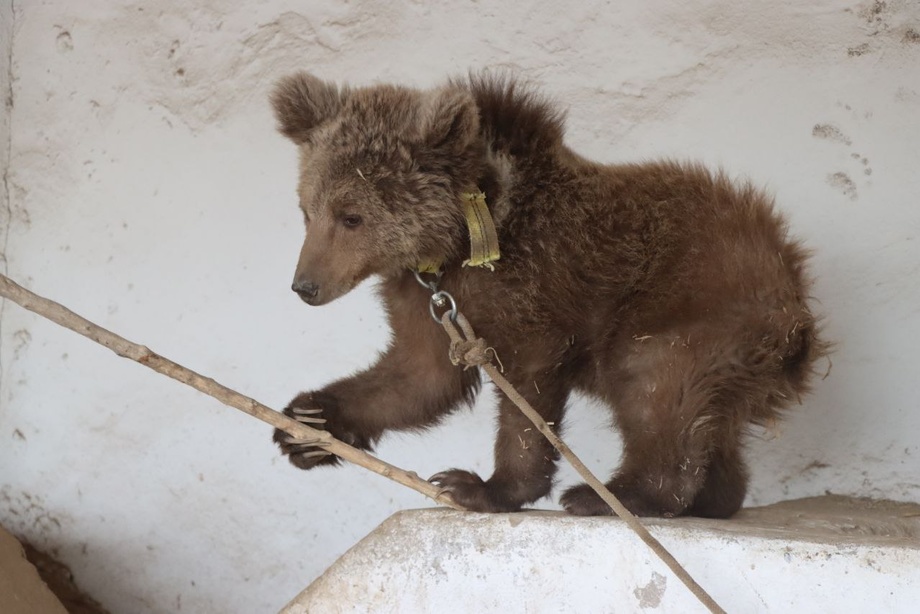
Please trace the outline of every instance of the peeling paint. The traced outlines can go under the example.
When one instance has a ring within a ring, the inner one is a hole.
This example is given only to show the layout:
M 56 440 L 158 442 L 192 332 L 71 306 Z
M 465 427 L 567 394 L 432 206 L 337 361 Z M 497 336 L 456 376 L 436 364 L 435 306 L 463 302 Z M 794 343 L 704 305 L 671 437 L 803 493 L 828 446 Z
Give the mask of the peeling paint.
M 658 608 L 665 593 L 667 584 L 667 577 L 653 571 L 651 580 L 644 586 L 635 588 L 633 592 L 639 602 L 639 607 L 643 609 L 653 609 Z

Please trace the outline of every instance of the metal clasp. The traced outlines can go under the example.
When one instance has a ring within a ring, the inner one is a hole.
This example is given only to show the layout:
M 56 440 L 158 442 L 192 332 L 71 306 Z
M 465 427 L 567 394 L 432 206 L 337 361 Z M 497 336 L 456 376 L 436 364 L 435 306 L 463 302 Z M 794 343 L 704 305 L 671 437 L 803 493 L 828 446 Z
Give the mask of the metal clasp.
M 417 270 L 413 272 L 418 283 L 428 290 L 432 293 L 429 305 L 429 313 L 435 322 L 441 323 L 441 319 L 437 315 L 437 309 L 444 309 L 449 305 L 448 313 L 451 321 L 456 321 L 458 312 L 456 301 L 450 293 L 439 289 L 439 284 L 443 273 L 440 271 L 435 274 L 435 279 L 427 282 Z

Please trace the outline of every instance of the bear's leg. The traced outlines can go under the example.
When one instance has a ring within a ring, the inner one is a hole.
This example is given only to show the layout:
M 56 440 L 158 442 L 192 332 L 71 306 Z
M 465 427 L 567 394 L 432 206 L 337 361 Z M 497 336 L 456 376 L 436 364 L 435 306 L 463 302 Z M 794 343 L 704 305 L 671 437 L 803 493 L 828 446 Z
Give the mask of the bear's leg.
M 335 382 L 319 391 L 302 393 L 293 399 L 283 413 L 293 418 L 306 417 L 321 418 L 327 421 L 321 426 L 304 421 L 309 427 L 324 428 L 339 440 L 361 449 L 371 449 L 385 431 L 418 429 L 433 425 L 464 401 L 471 401 L 480 383 L 478 370 L 464 371 L 451 365 L 446 356 L 439 356 L 427 364 L 417 355 L 405 356 L 403 351 L 394 345 L 375 366 L 354 376 Z M 324 464 L 338 464 L 338 457 L 313 455 L 317 448 L 276 430 L 274 439 L 296 467 L 305 469 Z
M 745 496 L 748 476 L 738 445 L 712 451 L 707 457 L 698 457 L 695 463 L 689 455 L 673 470 L 674 459 L 662 466 L 650 462 L 646 453 L 633 455 L 633 461 L 626 461 L 613 479 L 606 485 L 634 515 L 670 517 L 684 515 L 714 518 L 728 518 L 740 509 Z M 586 483 L 567 490 L 560 500 L 564 508 L 572 514 L 588 516 L 613 514 L 612 510 Z M 703 476 L 701 485 L 698 476 Z
M 649 437 L 637 437 L 628 442 L 624 450 L 624 460 L 615 476 L 606 485 L 628 510 L 638 516 L 672 517 L 684 514 L 701 488 L 706 478 L 706 457 L 699 449 L 692 450 L 667 442 L 649 433 Z M 566 490 L 560 501 L 566 511 L 576 515 L 609 515 L 614 512 L 589 486 L 583 484 Z
M 321 427 L 304 420 L 307 425 L 325 429 L 338 439 L 361 449 L 370 449 L 386 431 L 420 429 L 434 424 L 455 408 L 473 400 L 480 384 L 478 369 L 465 370 L 451 364 L 448 353 L 448 340 L 439 326 L 428 317 L 428 295 L 420 290 L 410 274 L 403 280 L 394 281 L 395 289 L 384 286 L 394 336 L 390 346 L 373 366 L 361 372 L 333 383 L 320 390 L 300 394 L 291 401 L 283 413 L 294 418 L 319 418 L 326 421 Z M 328 455 L 308 441 L 300 441 L 277 429 L 273 438 L 296 467 L 303 469 L 339 463 L 337 457 Z
M 687 515 L 711 518 L 728 518 L 740 509 L 745 498 L 748 479 L 747 469 L 741 454 L 741 444 L 736 441 L 730 445 L 726 440 L 726 445 L 716 450 L 710 455 L 705 482 L 686 512 Z
M 495 447 L 495 469 L 491 478 L 484 481 L 475 473 L 454 469 L 437 474 L 431 480 L 450 493 L 453 499 L 470 510 L 482 512 L 506 512 L 517 511 L 525 504 L 536 501 L 550 492 L 559 454 L 520 410 L 502 394 L 500 403 L 499 426 Z M 560 427 L 568 391 L 564 384 L 541 383 L 539 392 L 530 380 L 529 384 L 513 382 L 524 397 L 558 433 Z
M 726 517 L 738 510 L 745 493 L 747 477 L 740 451 L 740 436 L 757 396 L 751 398 L 748 382 L 737 374 L 735 366 L 720 359 L 723 354 L 721 340 L 696 337 L 691 344 L 686 335 L 662 336 L 638 341 L 623 362 L 616 378 L 607 383 L 607 390 L 598 391 L 613 403 L 624 444 L 623 461 L 615 476 L 607 485 L 628 509 L 636 515 L 669 517 L 686 514 Z M 579 515 L 605 515 L 613 512 L 588 486 L 582 485 L 566 491 L 561 502 L 568 512 Z

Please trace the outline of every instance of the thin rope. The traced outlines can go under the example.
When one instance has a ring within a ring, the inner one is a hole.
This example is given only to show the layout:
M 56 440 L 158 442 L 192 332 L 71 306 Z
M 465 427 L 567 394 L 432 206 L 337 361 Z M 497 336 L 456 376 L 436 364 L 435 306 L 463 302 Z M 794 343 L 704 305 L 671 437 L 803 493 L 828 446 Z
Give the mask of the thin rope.
M 490 378 L 565 458 L 586 482 L 669 568 L 702 604 L 715 614 L 725 614 L 725 610 L 699 585 L 675 558 L 589 469 L 555 433 L 539 414 L 492 363 L 495 353 L 483 339 L 476 337 L 471 325 L 461 312 L 455 315 L 463 335 L 451 319 L 451 312 L 446 312 L 441 319 L 441 323 L 451 340 L 450 358 L 455 365 L 462 364 L 466 367 L 477 366 L 482 368 Z

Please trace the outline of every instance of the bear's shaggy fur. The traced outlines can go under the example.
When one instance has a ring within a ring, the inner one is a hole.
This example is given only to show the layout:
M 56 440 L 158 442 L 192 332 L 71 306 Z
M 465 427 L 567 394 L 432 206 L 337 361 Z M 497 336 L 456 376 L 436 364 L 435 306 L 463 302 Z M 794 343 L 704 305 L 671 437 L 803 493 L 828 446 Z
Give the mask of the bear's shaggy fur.
M 272 97 L 281 132 L 299 145 L 301 157 L 300 203 L 308 231 L 292 287 L 309 305 L 333 301 L 370 275 L 381 276 L 380 290 L 394 333 L 391 344 L 373 367 L 316 391 L 297 395 L 285 412 L 319 407 L 333 436 L 369 450 L 387 430 L 423 429 L 474 398 L 480 386 L 479 373 L 449 363 L 446 336 L 428 314 L 429 295 L 412 276 L 420 261 L 443 261 L 441 288 L 451 293 L 477 332 L 498 352 L 508 378 L 549 423 L 561 430 L 568 396 L 576 389 L 608 403 L 624 441 L 623 462 L 607 486 L 637 515 L 729 517 L 742 505 L 748 480 L 741 441 L 749 424 L 770 424 L 805 391 L 815 360 L 825 351 L 807 303 L 806 251 L 788 236 L 785 223 L 763 192 L 696 165 L 668 161 L 605 166 L 582 158 L 563 143 L 563 116 L 541 97 L 511 79 L 475 75 L 427 92 L 388 84 L 351 90 L 300 72 L 281 81 Z M 513 511 L 550 493 L 558 454 L 507 399 L 501 398 L 493 475 L 487 480 L 458 468 L 437 475 L 437 481 L 461 504 L 476 511 Z M 470 250 L 460 195 L 481 190 L 487 195 L 503 253 L 494 271 L 461 266 Z M 611 514 L 611 510 L 586 484 L 566 490 L 560 501 L 567 511 L 581 515 Z M 336 457 L 309 455 L 317 449 L 277 431 L 274 438 L 294 465 L 304 469 L 336 463 Z

